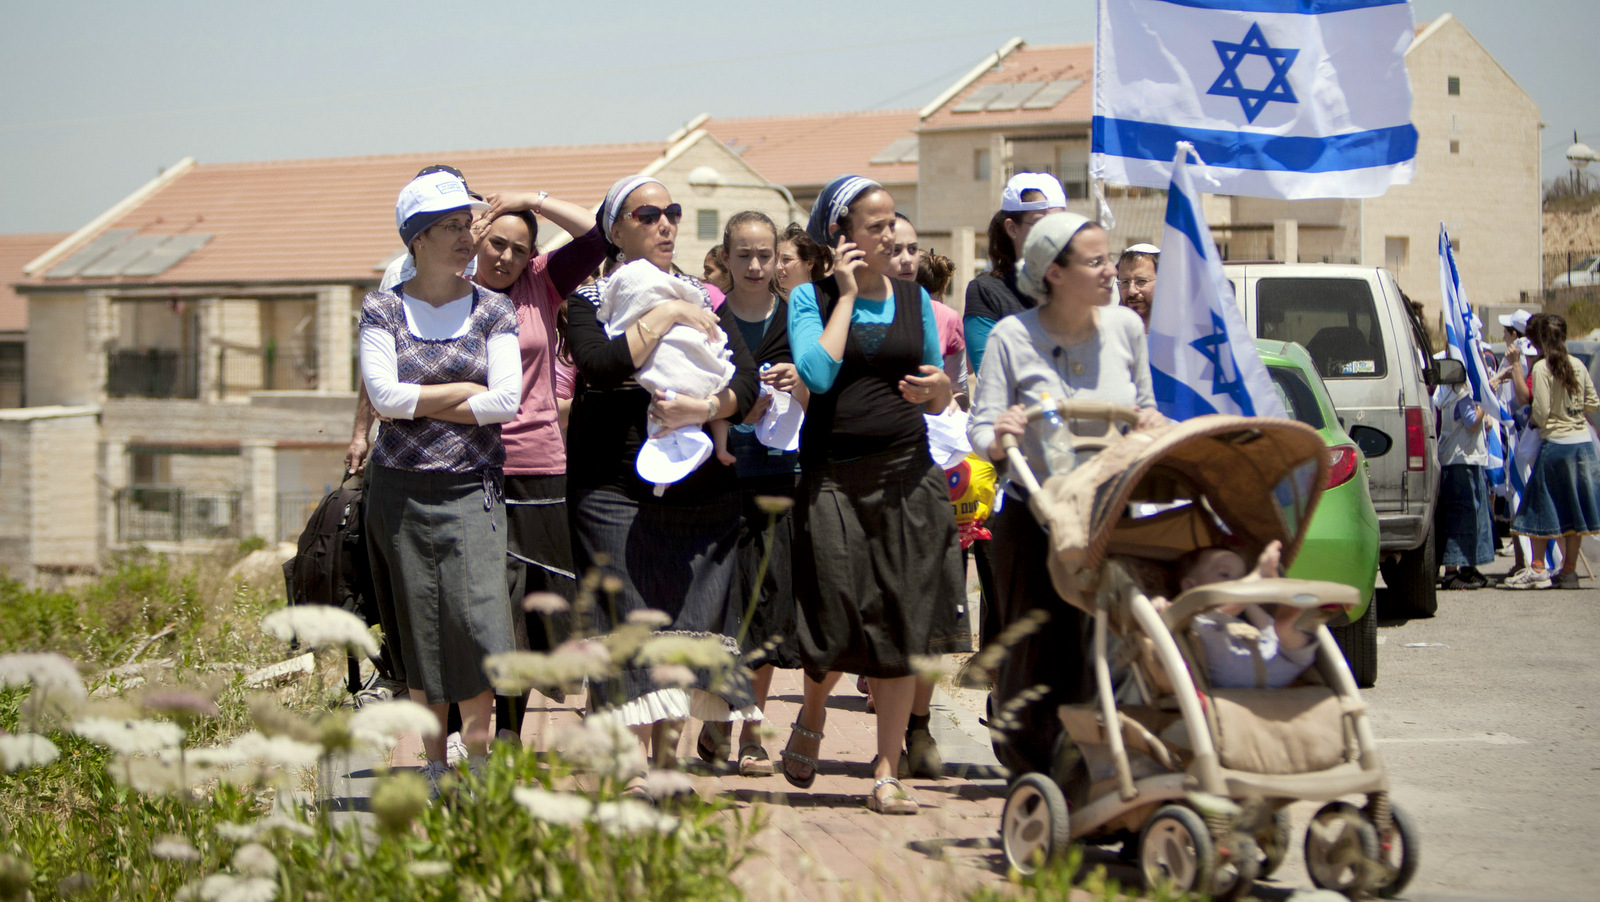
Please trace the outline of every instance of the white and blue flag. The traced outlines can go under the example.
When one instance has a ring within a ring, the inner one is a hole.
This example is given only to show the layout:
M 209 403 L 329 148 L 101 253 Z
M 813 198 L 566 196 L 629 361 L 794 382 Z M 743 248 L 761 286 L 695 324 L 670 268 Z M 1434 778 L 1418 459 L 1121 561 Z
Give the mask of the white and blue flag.
M 1377 197 L 1412 178 L 1418 135 L 1410 121 L 1411 93 L 1404 56 L 1414 37 L 1412 9 L 1406 0 L 1098 0 L 1091 174 L 1113 184 L 1163 187 L 1171 177 L 1170 163 L 1177 141 L 1191 142 L 1220 186 L 1215 193 L 1292 199 Z
M 1182 142 L 1173 163 L 1167 203 L 1160 272 L 1152 302 L 1148 343 L 1152 385 L 1159 412 L 1178 421 L 1210 413 L 1286 417 L 1287 413 L 1243 319 L 1202 212 L 1186 157 L 1194 150 Z
M 1489 348 L 1482 335 L 1482 323 L 1466 300 L 1446 228 L 1441 222 L 1438 246 L 1447 356 L 1463 362 L 1467 372 L 1467 387 L 1473 401 L 1479 404 L 1493 423 L 1509 419 L 1509 414 L 1502 406 L 1498 393 L 1489 387 L 1490 378 L 1484 352 Z

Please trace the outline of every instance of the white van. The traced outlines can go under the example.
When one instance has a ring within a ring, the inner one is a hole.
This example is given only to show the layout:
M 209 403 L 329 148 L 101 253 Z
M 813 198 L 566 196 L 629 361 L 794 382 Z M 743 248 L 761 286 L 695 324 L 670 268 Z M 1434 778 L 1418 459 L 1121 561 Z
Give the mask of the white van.
M 1240 263 L 1224 266 L 1250 327 L 1259 338 L 1298 342 L 1310 352 L 1344 425 L 1368 457 L 1371 496 L 1379 518 L 1383 578 L 1389 589 L 1382 616 L 1430 616 L 1436 611 L 1436 563 L 1432 524 L 1439 475 L 1436 424 L 1430 398 L 1438 376 L 1424 330 L 1404 300 L 1392 274 L 1380 268 L 1329 264 Z M 1457 363 L 1445 377 L 1454 383 L 1465 375 Z

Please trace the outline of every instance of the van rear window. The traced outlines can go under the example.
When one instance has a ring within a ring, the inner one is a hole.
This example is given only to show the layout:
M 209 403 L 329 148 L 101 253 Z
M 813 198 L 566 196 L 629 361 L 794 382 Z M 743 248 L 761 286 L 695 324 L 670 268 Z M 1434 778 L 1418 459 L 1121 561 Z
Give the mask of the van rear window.
M 1359 279 L 1309 279 L 1263 278 L 1256 284 L 1258 337 L 1299 343 L 1308 350 L 1323 379 L 1383 378 L 1387 369 L 1382 333 L 1369 282 Z

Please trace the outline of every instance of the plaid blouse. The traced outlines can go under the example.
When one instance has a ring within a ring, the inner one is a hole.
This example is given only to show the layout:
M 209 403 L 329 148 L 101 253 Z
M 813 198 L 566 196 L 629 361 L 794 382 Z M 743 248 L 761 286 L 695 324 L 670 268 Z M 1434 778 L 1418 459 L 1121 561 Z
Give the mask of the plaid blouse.
M 372 291 L 363 301 L 360 326 L 383 328 L 395 337 L 399 381 L 423 385 L 463 382 L 487 383 L 487 346 L 490 335 L 518 333 L 515 311 L 507 296 L 474 285 L 474 301 L 466 332 L 455 338 L 436 340 L 419 338 L 408 329 L 402 298 L 393 290 Z M 505 459 L 499 424 L 480 425 L 453 423 L 428 416 L 407 420 L 382 421 L 372 455 L 373 464 L 403 470 L 465 473 L 503 466 Z

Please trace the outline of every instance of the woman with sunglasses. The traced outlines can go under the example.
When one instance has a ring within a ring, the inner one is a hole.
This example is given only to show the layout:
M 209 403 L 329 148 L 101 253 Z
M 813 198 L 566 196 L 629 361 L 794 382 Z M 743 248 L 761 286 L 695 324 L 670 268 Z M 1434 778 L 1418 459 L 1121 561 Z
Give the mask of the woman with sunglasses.
M 414 259 L 415 274 L 392 289 L 375 291 L 364 299 L 361 315 L 361 373 L 374 409 L 383 417 L 366 477 L 366 530 L 375 590 L 393 601 L 399 644 L 412 697 L 430 706 L 444 728 L 449 705 L 458 704 L 472 769 L 478 770 L 486 750 L 493 692 L 481 666 L 484 656 L 513 650 L 512 611 L 505 584 L 506 526 L 501 482 L 505 455 L 499 424 L 511 420 L 518 408 L 520 373 L 516 314 L 506 296 L 474 285 L 459 275 L 473 258 L 472 217 L 487 205 L 470 198 L 464 181 L 449 171 L 435 171 L 414 178 L 400 193 L 396 212 L 400 235 Z M 435 783 L 446 767 L 444 730 L 425 741 L 426 776 Z
M 865 675 L 875 701 L 878 752 L 867 807 L 884 814 L 915 814 L 919 807 L 896 777 L 917 680 L 912 661 L 961 649 L 957 611 L 963 595 L 959 546 L 945 473 L 930 457 L 924 413 L 942 413 L 953 401 L 930 297 L 916 283 L 898 279 L 893 257 L 896 221 L 892 197 L 877 182 L 845 175 L 825 186 L 812 211 L 808 231 L 818 244 L 837 243 L 834 275 L 793 290 L 788 313 L 792 352 L 799 374 L 811 393 L 799 446 L 801 475 L 795 512 L 793 551 L 800 656 L 806 673 L 803 705 L 782 756 L 784 777 L 804 789 L 815 781 L 829 693 L 843 671 Z
M 1141 429 L 1164 421 L 1154 403 L 1143 320 L 1127 307 L 1107 306 L 1115 290 L 1116 265 L 1103 228 L 1075 213 L 1049 213 L 1031 227 L 1017 274 L 1017 285 L 1039 306 L 999 321 L 989 335 L 984 367 L 973 401 L 968 432 L 974 451 L 997 463 L 1005 459 L 1000 436 L 1016 436 L 1036 474 L 1048 473 L 1039 428 L 1027 428 L 1024 407 L 1050 399 L 1099 399 L 1139 409 Z M 1046 624 L 1011 647 L 998 667 L 990 710 L 1008 712 L 994 726 L 1008 737 L 995 743 L 998 758 L 1013 773 L 1050 772 L 1052 743 L 1060 730 L 1056 707 L 1086 700 L 1092 685 L 1087 676 L 1087 617 L 1058 597 L 1045 565 L 1050 555 L 1048 537 L 1033 516 L 1021 486 L 1010 481 L 998 513 L 989 519 L 996 605 L 1003 629 L 1036 610 L 1048 613 Z M 1028 702 L 1013 701 L 1040 683 L 1049 687 L 1042 697 Z M 1092 434 L 1096 424 L 1075 423 L 1077 434 Z
M 756 368 L 737 331 L 726 336 L 737 370 L 729 387 L 713 398 L 651 396 L 633 377 L 669 329 L 681 323 L 715 336 L 722 332 L 700 280 L 675 273 L 698 290 L 706 302 L 670 301 L 652 309 L 622 335 L 609 339 L 596 313 L 610 276 L 578 289 L 569 304 L 569 343 L 579 376 L 568 433 L 568 486 L 576 564 L 580 574 L 594 568 L 617 579 L 620 588 L 594 609 L 595 627 L 603 634 L 639 610 L 656 609 L 672 619 L 660 632 L 718 639 L 737 658 L 740 610 L 730 601 L 740 514 L 739 484 L 734 469 L 711 457 L 685 477 L 661 489 L 640 477 L 634 463 L 646 435 L 721 419 L 743 420 L 760 394 Z M 591 684 L 590 710 L 615 717 L 635 731 L 660 768 L 675 765 L 677 738 L 686 717 L 712 721 L 759 720 L 747 674 L 740 668 L 713 681 L 703 670 L 689 687 L 654 685 L 648 668 L 628 667 L 617 678 Z M 622 179 L 609 190 L 599 210 L 599 224 L 613 262 L 644 260 L 670 274 L 681 208 L 660 181 L 641 176 Z

